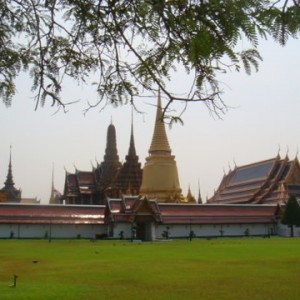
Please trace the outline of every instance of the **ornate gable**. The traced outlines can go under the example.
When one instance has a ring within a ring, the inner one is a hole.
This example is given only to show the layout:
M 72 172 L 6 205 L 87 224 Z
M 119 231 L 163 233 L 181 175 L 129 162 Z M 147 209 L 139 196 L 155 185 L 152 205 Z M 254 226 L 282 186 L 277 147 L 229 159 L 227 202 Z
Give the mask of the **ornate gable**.
M 285 182 L 286 184 L 291 185 L 300 185 L 300 165 L 298 160 L 296 158 L 291 164 L 290 169 L 286 177 Z
M 152 206 L 151 205 L 149 200 L 145 197 L 142 199 L 137 200 L 133 206 L 133 210 L 135 214 L 154 214 L 155 212 Z

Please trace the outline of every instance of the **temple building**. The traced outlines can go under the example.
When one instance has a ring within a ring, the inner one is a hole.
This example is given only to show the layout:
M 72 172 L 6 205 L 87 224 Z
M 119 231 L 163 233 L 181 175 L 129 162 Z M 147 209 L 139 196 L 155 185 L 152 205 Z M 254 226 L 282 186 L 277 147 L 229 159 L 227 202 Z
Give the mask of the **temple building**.
M 62 198 L 61 198 L 65 203 L 70 204 L 100 205 L 105 203 L 107 197 L 120 197 L 124 194 L 138 195 L 141 182 L 142 174 L 141 164 L 139 163 L 135 148 L 133 132 L 133 124 L 131 127 L 131 131 L 129 151 L 124 164 L 120 163 L 117 149 L 116 134 L 115 126 L 111 123 L 108 127 L 105 153 L 103 162 L 94 167 L 92 171 L 80 171 L 76 169 L 74 174 L 66 172 L 64 191 Z
M 186 201 L 182 195 L 181 191 L 176 163 L 174 155 L 171 155 L 171 150 L 166 133 L 161 103 L 161 97 L 159 92 L 157 106 L 156 117 L 151 145 L 149 151 L 149 155 L 146 160 L 143 170 L 143 177 L 140 194 L 148 197 L 149 198 L 157 199 L 158 202 L 172 203 Z
M 16 189 L 14 185 L 15 185 L 14 180 L 13 182 L 12 168 L 11 151 L 11 147 L 10 150 L 10 154 L 8 170 L 6 181 L 4 182 L 4 186 L 0 191 L 0 202 L 19 203 L 21 202 L 21 189 Z
M 275 158 L 254 163 L 247 165 L 236 167 L 227 174 L 225 174 L 218 188 L 215 193 L 207 202 L 213 204 L 284 204 L 292 194 L 299 198 L 300 198 L 300 167 L 298 159 L 290 160 L 287 156 L 284 158 L 280 158 L 278 154 Z

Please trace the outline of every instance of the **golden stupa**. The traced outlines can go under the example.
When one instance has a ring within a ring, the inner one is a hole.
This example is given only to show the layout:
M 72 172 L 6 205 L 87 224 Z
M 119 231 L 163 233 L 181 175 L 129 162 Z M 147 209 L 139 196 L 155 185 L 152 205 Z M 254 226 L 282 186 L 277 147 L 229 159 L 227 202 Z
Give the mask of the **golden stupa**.
M 143 169 L 143 175 L 142 184 L 140 190 L 140 194 L 152 199 L 155 198 L 159 202 L 180 202 L 184 201 L 181 192 L 175 158 L 175 156 L 171 154 L 171 150 L 166 133 L 161 104 L 160 91 L 158 97 L 157 109 L 153 137 L 149 151 L 149 155 L 146 159 L 146 162 Z

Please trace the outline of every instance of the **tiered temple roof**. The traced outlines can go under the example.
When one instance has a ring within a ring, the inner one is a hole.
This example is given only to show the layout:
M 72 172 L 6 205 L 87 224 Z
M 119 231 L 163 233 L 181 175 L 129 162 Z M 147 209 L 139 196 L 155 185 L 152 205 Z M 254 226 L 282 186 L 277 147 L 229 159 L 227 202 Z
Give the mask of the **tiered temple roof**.
M 42 205 L 20 204 L 0 204 L 0 223 L 7 223 L 5 224 L 14 223 L 21 224 L 26 223 L 43 224 L 47 223 L 58 224 L 104 224 L 104 216 L 105 206 L 101 206 L 65 205 Z
M 279 205 L 210 205 L 188 204 L 164 203 L 159 203 L 155 200 L 148 200 L 146 197 L 142 198 L 135 196 L 125 196 L 121 199 L 114 199 L 108 198 L 106 205 L 41 205 L 19 204 L 0 204 L 0 223 L 11 224 L 9 223 L 22 224 L 26 223 L 43 224 L 82 224 L 105 224 L 119 222 L 133 223 L 136 222 L 154 222 L 158 224 L 172 225 L 173 224 L 212 224 L 275 223 L 279 213 Z
M 300 167 L 298 159 L 291 160 L 287 157 L 283 158 L 283 159 L 278 156 L 275 158 L 243 166 L 237 167 L 224 176 L 219 187 L 213 196 L 207 203 L 233 204 L 243 204 L 247 203 L 258 204 L 265 204 L 284 203 L 288 199 L 290 195 L 294 195 L 300 198 Z
M 132 222 L 150 220 L 163 224 L 226 224 L 259 223 L 271 223 L 276 222 L 276 218 L 279 212 L 279 207 L 275 205 L 220 205 L 183 204 L 171 203 L 160 203 L 155 200 L 148 200 L 147 198 L 129 197 L 124 197 L 121 199 L 108 199 L 105 214 L 107 222 Z

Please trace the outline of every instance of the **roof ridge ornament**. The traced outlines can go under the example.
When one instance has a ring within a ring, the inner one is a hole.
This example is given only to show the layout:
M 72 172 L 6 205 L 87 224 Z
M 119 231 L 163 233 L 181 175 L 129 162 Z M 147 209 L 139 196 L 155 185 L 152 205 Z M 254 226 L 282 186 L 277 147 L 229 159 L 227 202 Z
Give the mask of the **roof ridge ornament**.
M 278 144 L 278 146 L 277 157 L 280 157 L 280 152 L 281 148 L 280 150 L 280 144 Z
M 237 165 L 234 157 L 233 158 L 233 162 L 236 170 L 237 166 Z

